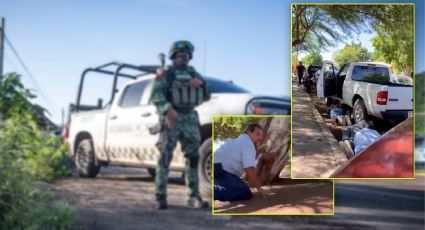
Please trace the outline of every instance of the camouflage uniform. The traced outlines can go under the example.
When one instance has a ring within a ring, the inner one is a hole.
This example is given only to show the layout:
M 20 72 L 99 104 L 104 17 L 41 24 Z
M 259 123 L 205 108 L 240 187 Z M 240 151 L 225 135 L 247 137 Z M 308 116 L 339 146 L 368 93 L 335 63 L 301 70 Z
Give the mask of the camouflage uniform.
M 207 88 L 204 80 L 200 74 L 196 72 L 194 68 L 189 66 L 184 71 L 178 70 L 169 65 L 162 73 L 157 76 L 153 88 L 151 100 L 156 106 L 161 118 L 162 128 L 159 140 L 156 145 L 160 152 L 160 156 L 156 170 L 155 184 L 156 188 L 156 200 L 166 200 L 166 184 L 168 180 L 169 166 L 172 159 L 172 155 L 178 141 L 180 141 L 186 160 L 185 173 L 185 181 L 188 188 L 188 194 L 190 198 L 199 197 L 198 186 L 198 177 L 197 168 L 199 156 L 198 151 L 201 140 L 198 115 L 194 109 L 195 106 L 210 99 L 210 94 Z M 178 100 L 184 96 L 177 95 L 177 99 L 173 96 L 173 87 L 186 84 L 187 92 L 193 97 L 188 97 L 189 103 Z M 178 114 L 174 127 L 168 128 L 165 122 L 167 110 L 172 107 Z M 199 88 L 190 87 L 187 83 L 192 78 L 202 79 L 203 83 Z

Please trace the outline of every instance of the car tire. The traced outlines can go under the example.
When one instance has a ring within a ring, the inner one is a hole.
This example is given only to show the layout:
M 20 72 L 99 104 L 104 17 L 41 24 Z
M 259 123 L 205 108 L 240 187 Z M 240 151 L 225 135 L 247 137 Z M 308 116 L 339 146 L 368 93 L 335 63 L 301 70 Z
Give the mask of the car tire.
M 363 120 L 367 120 L 368 116 L 367 114 L 367 110 L 365 105 L 362 99 L 357 99 L 354 104 L 352 113 L 353 119 L 355 123 L 358 123 Z
M 93 178 L 98 174 L 100 169 L 100 165 L 96 163 L 96 158 L 93 146 L 93 141 L 89 138 L 80 141 L 77 148 L 76 152 L 75 161 L 76 169 L 80 177 L 84 177 Z
M 199 191 L 201 196 L 205 199 L 210 200 L 211 198 L 211 189 L 212 183 L 211 185 L 212 175 L 212 138 L 207 138 L 202 144 L 199 150 L 200 157 L 199 160 L 198 167 L 199 187 Z
M 147 168 L 147 170 L 152 179 L 155 179 L 156 175 L 156 168 Z

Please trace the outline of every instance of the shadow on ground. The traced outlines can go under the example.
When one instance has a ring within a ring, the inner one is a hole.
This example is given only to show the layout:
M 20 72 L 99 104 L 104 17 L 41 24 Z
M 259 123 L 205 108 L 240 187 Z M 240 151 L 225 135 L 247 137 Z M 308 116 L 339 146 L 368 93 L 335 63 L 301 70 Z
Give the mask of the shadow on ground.
M 272 196 L 264 198 L 259 194 L 255 192 L 252 198 L 246 201 L 226 202 L 214 201 L 214 213 L 259 214 L 332 214 L 333 210 L 332 206 L 333 200 L 333 193 L 332 182 L 327 182 L 323 181 L 319 182 L 308 181 L 310 182 L 300 181 L 296 182 L 293 180 L 289 182 L 282 182 L 268 186 L 264 186 L 264 188 L 272 193 Z

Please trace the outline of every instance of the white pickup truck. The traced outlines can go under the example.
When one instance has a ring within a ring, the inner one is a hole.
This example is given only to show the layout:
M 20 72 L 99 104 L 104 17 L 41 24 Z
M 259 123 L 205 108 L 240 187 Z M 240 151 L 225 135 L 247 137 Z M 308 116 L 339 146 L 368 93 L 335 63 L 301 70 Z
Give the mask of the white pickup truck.
M 397 83 L 391 80 L 390 69 L 388 65 L 382 63 L 364 62 L 359 62 L 349 63 L 342 66 L 338 73 L 333 72 L 334 67 L 332 62 L 325 61 L 322 67 L 317 84 L 317 94 L 319 98 L 326 98 L 329 102 L 333 99 L 341 100 L 346 105 L 352 108 L 352 117 L 356 123 L 371 116 L 388 120 L 403 120 L 413 115 L 413 85 Z
M 149 173 L 154 176 L 159 154 L 155 144 L 158 140 L 159 134 L 152 135 L 148 129 L 158 123 L 159 119 L 155 106 L 149 102 L 155 75 L 155 71 L 158 66 L 138 66 L 112 62 L 96 68 L 88 68 L 83 72 L 78 92 L 77 101 L 73 108 L 68 126 L 69 131 L 65 132 L 65 136 L 70 147 L 70 155 L 74 157 L 78 173 L 83 177 L 95 177 L 98 173 L 101 166 L 114 165 L 143 167 L 148 169 Z M 202 140 L 202 144 L 200 148 L 199 174 L 200 180 L 200 192 L 205 196 L 211 193 L 211 163 L 212 127 L 211 123 L 213 114 L 290 114 L 290 98 L 256 96 L 246 90 L 228 82 L 206 77 L 206 82 L 212 94 L 211 99 L 201 105 L 196 109 L 199 115 Z M 89 72 L 101 73 L 114 76 L 113 91 L 110 101 L 105 107 L 100 101 L 96 106 L 81 105 L 80 103 L 84 80 Z M 184 172 L 185 159 L 178 144 L 169 169 Z M 118 90 L 116 89 L 117 79 L 120 77 L 133 79 Z M 140 75 L 133 75 L 122 73 L 122 69 L 129 69 L 133 71 L 140 71 Z M 116 71 L 109 71 L 110 67 L 116 67 Z

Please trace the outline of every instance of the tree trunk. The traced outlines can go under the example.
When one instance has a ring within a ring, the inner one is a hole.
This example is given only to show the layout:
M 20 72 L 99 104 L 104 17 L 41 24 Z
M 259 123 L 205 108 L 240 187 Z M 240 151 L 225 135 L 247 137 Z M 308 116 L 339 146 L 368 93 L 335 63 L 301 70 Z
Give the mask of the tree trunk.
M 257 175 L 260 181 L 263 185 L 271 183 L 275 179 L 277 178 L 284 167 L 290 160 L 290 155 L 289 151 L 290 147 L 290 118 L 282 117 L 271 117 L 267 118 L 263 118 L 259 123 L 263 128 L 263 133 L 264 137 L 262 142 L 257 149 L 258 153 L 261 153 L 257 166 Z

